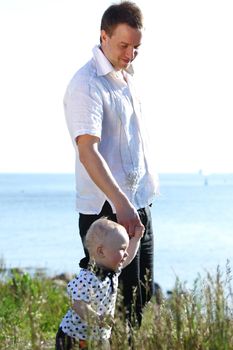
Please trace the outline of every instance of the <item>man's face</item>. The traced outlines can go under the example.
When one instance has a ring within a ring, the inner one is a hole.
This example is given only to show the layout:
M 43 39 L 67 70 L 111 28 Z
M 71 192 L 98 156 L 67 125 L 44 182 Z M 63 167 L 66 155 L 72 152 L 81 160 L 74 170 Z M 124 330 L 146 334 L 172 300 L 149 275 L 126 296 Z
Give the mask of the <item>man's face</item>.
M 119 70 L 127 68 L 131 62 L 135 59 L 139 47 L 141 43 L 142 34 L 141 30 L 131 27 L 126 24 L 118 24 L 110 37 L 103 29 L 101 32 L 102 43 L 101 46 L 104 53 L 107 58 L 111 63 L 116 70 Z

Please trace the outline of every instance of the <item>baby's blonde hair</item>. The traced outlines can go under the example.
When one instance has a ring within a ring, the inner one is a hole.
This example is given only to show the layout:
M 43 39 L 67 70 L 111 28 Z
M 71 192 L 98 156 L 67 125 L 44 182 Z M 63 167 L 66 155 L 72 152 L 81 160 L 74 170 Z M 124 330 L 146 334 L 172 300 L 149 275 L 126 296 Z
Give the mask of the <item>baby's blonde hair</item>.
M 123 226 L 119 225 L 119 224 L 108 219 L 106 217 L 102 217 L 94 222 L 92 224 L 87 232 L 85 240 L 85 246 L 91 256 L 93 252 L 95 247 L 101 244 L 103 244 L 107 237 L 113 233 L 113 231 L 118 230 L 123 228 Z

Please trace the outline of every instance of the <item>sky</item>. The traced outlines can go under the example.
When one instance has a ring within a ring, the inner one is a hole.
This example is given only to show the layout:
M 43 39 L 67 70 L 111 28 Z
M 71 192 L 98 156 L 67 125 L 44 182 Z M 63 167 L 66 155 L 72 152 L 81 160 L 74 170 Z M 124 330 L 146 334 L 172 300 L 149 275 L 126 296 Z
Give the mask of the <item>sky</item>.
M 142 101 L 144 116 L 147 122 L 152 154 L 159 173 L 186 172 L 198 172 L 201 168 L 204 173 L 216 173 L 233 172 L 233 140 L 232 133 L 233 103 L 233 0 L 143 0 L 137 2 L 144 14 L 145 29 L 140 53 L 135 61 L 135 78 Z M 77 70 L 91 58 L 93 47 L 99 43 L 99 27 L 102 14 L 113 1 L 101 0 L 0 0 L 0 40 L 1 44 L 0 65 L 0 117 L 1 121 L 0 134 L 0 172 L 27 173 L 74 173 L 74 151 L 66 126 L 63 108 L 63 97 L 69 81 Z

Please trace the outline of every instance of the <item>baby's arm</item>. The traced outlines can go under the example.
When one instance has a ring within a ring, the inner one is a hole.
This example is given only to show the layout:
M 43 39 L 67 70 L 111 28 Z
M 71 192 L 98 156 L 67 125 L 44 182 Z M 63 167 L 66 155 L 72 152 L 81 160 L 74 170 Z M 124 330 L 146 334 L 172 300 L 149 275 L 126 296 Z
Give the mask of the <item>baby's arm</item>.
M 135 230 L 135 232 L 134 236 L 131 237 L 129 241 L 129 245 L 127 250 L 128 256 L 124 262 L 123 264 L 123 268 L 130 264 L 136 255 L 139 247 L 141 238 L 143 237 L 144 231 L 144 227 L 137 226 Z
M 91 306 L 91 295 L 96 292 L 93 288 L 94 278 L 92 274 L 84 270 L 81 270 L 78 276 L 68 283 L 68 293 L 72 302 L 71 307 L 82 320 L 87 322 L 92 321 L 98 324 L 99 320 L 99 315 Z
M 100 315 L 91 307 L 91 305 L 86 302 L 82 300 L 75 300 L 72 305 L 72 309 L 79 315 L 81 319 L 88 322 L 91 321 L 98 322 L 99 320 Z
M 80 300 L 75 300 L 72 305 L 72 308 L 79 316 L 82 319 L 86 322 L 91 323 L 94 325 L 99 325 L 97 326 L 104 327 L 111 326 L 113 322 L 112 317 L 109 315 L 101 315 L 96 312 L 91 306 L 91 305 L 84 301 Z

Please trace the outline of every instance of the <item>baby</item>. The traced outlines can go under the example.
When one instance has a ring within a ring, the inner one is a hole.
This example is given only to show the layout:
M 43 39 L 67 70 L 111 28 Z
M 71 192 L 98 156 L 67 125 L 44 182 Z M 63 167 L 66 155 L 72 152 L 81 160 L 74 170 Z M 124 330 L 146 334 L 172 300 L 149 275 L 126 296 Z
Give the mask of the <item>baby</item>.
M 143 227 L 136 227 L 134 235 L 130 239 L 124 227 L 116 223 L 105 218 L 101 218 L 94 222 L 90 227 L 86 235 L 85 246 L 89 253 L 90 258 L 85 258 L 81 260 L 80 265 L 81 269 L 76 278 L 69 282 L 68 287 L 68 292 L 72 299 L 72 308 L 69 309 L 62 321 L 56 337 L 56 350 L 68 350 L 73 349 L 76 343 L 82 349 L 88 349 L 88 342 L 94 341 L 99 343 L 99 349 L 110 349 L 109 340 L 111 333 L 111 325 L 113 320 L 117 293 L 118 281 L 118 277 L 122 269 L 130 263 L 136 255 L 144 229 Z

